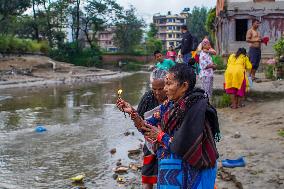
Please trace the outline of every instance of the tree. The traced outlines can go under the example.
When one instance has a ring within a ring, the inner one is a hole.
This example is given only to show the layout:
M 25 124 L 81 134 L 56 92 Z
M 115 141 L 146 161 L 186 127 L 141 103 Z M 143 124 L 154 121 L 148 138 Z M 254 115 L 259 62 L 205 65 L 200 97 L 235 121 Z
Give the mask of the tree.
M 122 8 L 122 7 L 117 4 L 114 0 L 89 0 L 86 5 L 84 9 L 84 14 L 82 14 L 81 19 L 81 29 L 83 33 L 84 33 L 88 43 L 89 43 L 90 47 L 94 46 L 93 42 L 94 42 L 97 32 L 103 30 L 107 24 L 111 22 L 116 20 L 116 16 L 121 14 Z M 92 29 L 92 36 L 90 36 L 90 32 L 89 34 L 90 29 Z
M 30 7 L 30 0 L 0 0 L 0 25 L 1 25 L 0 29 L 0 33 L 7 34 L 13 33 L 16 27 L 16 17 L 20 15 Z
M 77 44 L 76 42 L 77 46 L 78 49 L 79 30 L 80 32 L 80 0 L 76 0 L 75 3 L 75 9 L 74 7 L 75 13 L 75 24 L 76 28 L 75 33 L 75 37 Z
M 116 23 L 115 37 L 114 38 L 115 43 L 123 53 L 130 53 L 134 51 L 136 45 L 140 44 L 140 43 L 142 39 L 143 33 L 142 27 L 144 27 L 144 20 L 142 19 L 137 18 L 136 14 L 136 10 L 132 5 L 129 10 L 126 10 L 124 15 L 122 15 L 122 19 Z
M 197 41 L 201 41 L 204 37 L 208 35 L 208 33 L 205 27 L 205 25 L 207 17 L 208 12 L 206 8 L 205 7 L 197 8 L 199 7 L 194 7 L 188 18 L 187 22 L 189 30 L 192 34 L 193 35 L 199 40 Z
M 147 38 L 145 43 L 146 47 L 146 50 L 147 54 L 152 54 L 155 50 L 159 50 L 162 51 L 162 41 L 156 38 L 157 32 L 158 34 L 158 30 L 153 22 L 152 24 L 151 22 L 150 27 L 150 28 L 148 32 L 147 33 Z
M 216 27 L 215 23 L 216 15 L 216 8 L 211 9 L 209 10 L 205 25 L 205 27 L 210 36 L 210 38 L 213 39 L 211 40 L 215 42 L 215 35 Z
M 63 31 L 64 28 L 67 28 L 66 24 L 67 22 L 67 9 L 69 4 L 69 0 L 58 0 L 54 1 L 46 0 L 31 0 L 32 13 L 29 15 L 22 15 L 17 17 L 18 23 L 18 28 L 15 33 L 17 35 L 23 37 L 30 36 L 30 38 L 38 40 L 38 41 L 47 39 L 51 48 L 55 44 L 62 43 L 66 35 Z
M 147 35 L 150 39 L 151 38 L 157 37 L 156 36 L 158 32 L 158 30 L 153 22 L 152 24 L 151 22 L 150 27 L 150 28 L 148 32 L 147 31 Z
M 26 10 L 30 7 L 31 3 L 30 0 L 0 0 L 0 22 L 6 20 L 4 19 L 8 19 L 11 16 L 16 16 L 20 15 Z
M 146 41 L 146 50 L 148 54 L 152 54 L 154 51 L 158 50 L 162 51 L 162 41 L 158 39 L 154 38 L 148 38 Z

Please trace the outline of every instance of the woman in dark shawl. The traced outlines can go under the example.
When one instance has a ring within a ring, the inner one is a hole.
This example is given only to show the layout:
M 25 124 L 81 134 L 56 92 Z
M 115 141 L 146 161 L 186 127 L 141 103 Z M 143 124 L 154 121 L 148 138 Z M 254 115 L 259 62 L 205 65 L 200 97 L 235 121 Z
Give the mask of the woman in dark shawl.
M 144 120 L 144 115 L 145 113 L 150 111 L 157 107 L 161 104 L 167 99 L 165 91 L 164 92 L 165 81 L 164 81 L 167 73 L 169 73 L 167 71 L 159 69 L 155 69 L 152 73 L 150 78 L 151 84 L 151 90 L 146 92 L 145 93 L 142 97 L 138 105 L 137 112 Z M 143 188 L 146 189 L 152 189 L 153 185 L 157 183 L 158 167 L 158 163 L 156 155 L 152 152 L 153 151 L 148 149 L 147 145 L 147 141 L 145 141 L 145 143 L 143 147 L 143 154 L 144 152 L 142 171 L 141 170 Z
M 204 95 L 204 91 L 199 89 L 195 89 L 196 77 L 192 68 L 184 64 L 178 64 L 170 69 L 166 77 L 165 90 L 168 98 L 168 102 L 161 106 L 159 114 L 153 114 L 153 118 L 147 120 L 147 124 L 142 120 L 131 106 L 122 100 L 117 102 L 117 106 L 130 114 L 135 123 L 136 127 L 143 133 L 145 137 L 152 141 L 156 141 L 159 145 L 158 149 L 156 153 L 159 161 L 158 170 L 158 188 L 163 188 L 172 189 L 176 188 L 195 189 L 213 189 L 214 187 L 217 169 L 216 162 L 218 155 L 214 139 L 219 133 L 219 127 L 216 112 L 212 111 L 212 107 L 209 105 L 208 100 Z

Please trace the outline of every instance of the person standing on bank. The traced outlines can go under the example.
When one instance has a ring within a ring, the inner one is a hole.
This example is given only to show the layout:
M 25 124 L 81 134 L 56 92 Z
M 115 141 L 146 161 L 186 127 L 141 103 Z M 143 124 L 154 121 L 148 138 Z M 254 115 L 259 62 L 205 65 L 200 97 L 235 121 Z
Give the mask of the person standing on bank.
M 164 89 L 165 83 L 165 79 L 168 72 L 164 70 L 158 69 L 156 69 L 152 72 L 151 77 L 151 87 L 152 89 L 144 94 L 141 100 L 138 105 L 137 112 L 141 118 L 145 119 L 145 113 L 146 113 L 154 109 L 164 102 L 167 98 L 166 93 Z M 143 164 L 141 172 L 142 174 L 142 179 L 143 189 L 153 189 L 153 185 L 157 183 L 158 165 L 158 161 L 156 155 L 151 151 L 147 145 L 148 143 L 146 140 L 145 143 L 143 147 L 143 154 L 144 152 L 143 160 Z
M 262 41 L 260 33 L 258 30 L 260 23 L 260 21 L 256 19 L 253 19 L 252 23 L 252 27 L 248 30 L 246 36 L 246 40 L 249 44 L 249 57 L 250 61 L 252 64 L 251 76 L 253 81 L 257 79 L 255 76 L 255 74 L 259 66 L 259 65 L 261 58 L 261 43 Z
M 191 51 L 196 49 L 192 49 L 193 45 L 193 38 L 189 31 L 188 30 L 186 25 L 182 25 L 184 26 L 181 26 L 182 38 L 181 44 L 177 47 L 175 48 L 177 49 L 181 49 L 182 59 L 183 57 L 183 62 L 187 64 L 189 61 L 191 57 L 192 59 Z
M 154 53 L 155 60 L 157 61 L 156 65 L 155 66 L 156 69 L 160 69 L 168 71 L 169 69 L 175 65 L 175 62 L 173 60 L 169 59 L 165 59 L 162 53 L 158 50 L 157 49 Z
M 174 49 L 173 46 L 170 46 L 166 54 L 166 58 L 169 59 L 173 60 L 175 62 L 177 54 Z
M 216 69 L 216 64 L 214 64 L 214 63 L 211 56 L 209 52 L 211 47 L 210 42 L 209 40 L 205 38 L 202 42 L 202 49 L 200 53 L 199 60 L 200 71 L 199 75 L 201 82 L 202 89 L 204 90 L 207 96 L 210 100 L 211 101 L 212 99 L 213 87 L 214 69 Z

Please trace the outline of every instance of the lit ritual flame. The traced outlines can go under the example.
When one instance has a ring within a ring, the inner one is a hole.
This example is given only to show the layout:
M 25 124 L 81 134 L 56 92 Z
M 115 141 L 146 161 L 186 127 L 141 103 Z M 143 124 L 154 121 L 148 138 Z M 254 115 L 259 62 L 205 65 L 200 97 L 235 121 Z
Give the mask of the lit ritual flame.
M 121 97 L 121 95 L 123 91 L 124 90 L 120 89 L 117 91 L 118 97 Z

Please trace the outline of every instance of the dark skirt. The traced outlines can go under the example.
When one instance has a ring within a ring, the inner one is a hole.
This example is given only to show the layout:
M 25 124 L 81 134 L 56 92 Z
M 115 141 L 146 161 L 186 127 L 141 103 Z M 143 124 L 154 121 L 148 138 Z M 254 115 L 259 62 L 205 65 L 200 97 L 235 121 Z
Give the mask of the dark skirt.
M 158 161 L 156 155 L 152 154 L 148 149 L 146 145 L 144 144 L 143 150 L 144 154 L 144 157 L 142 169 L 142 183 L 145 184 L 155 184 L 157 183 L 158 165 Z

